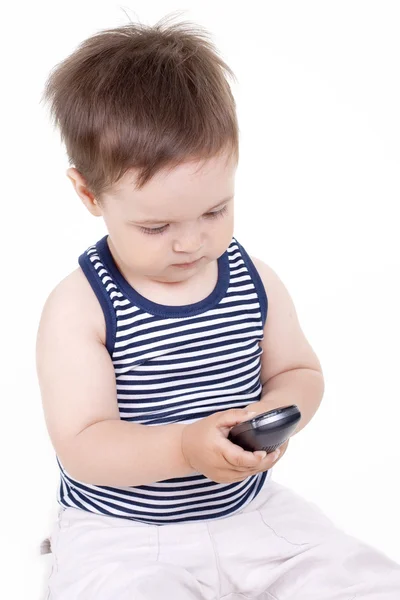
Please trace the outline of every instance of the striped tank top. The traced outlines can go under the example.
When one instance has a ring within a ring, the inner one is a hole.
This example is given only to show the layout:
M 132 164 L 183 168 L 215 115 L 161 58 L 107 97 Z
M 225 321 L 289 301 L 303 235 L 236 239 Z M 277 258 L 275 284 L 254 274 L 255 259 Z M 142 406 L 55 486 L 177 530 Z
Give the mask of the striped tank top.
M 243 247 L 233 238 L 225 253 L 218 259 L 218 279 L 215 288 L 207 298 L 193 304 L 182 306 L 166 306 L 152 302 L 141 295 L 123 277 L 111 255 L 106 236 L 79 258 L 79 263 L 102 307 L 106 324 L 106 346 L 114 366 L 119 411 L 121 420 L 152 426 L 173 423 L 190 423 L 219 411 L 244 407 L 260 400 L 262 388 L 260 378 L 263 329 L 267 313 L 267 296 L 256 268 Z M 257 473 L 238 483 L 217 483 L 197 472 L 185 477 L 170 479 L 133 487 L 116 487 L 92 485 L 73 479 L 58 460 L 61 474 L 57 500 L 62 507 L 73 507 L 94 513 L 130 519 L 148 524 L 160 525 L 223 518 L 240 510 L 255 498 L 269 477 L 270 472 Z

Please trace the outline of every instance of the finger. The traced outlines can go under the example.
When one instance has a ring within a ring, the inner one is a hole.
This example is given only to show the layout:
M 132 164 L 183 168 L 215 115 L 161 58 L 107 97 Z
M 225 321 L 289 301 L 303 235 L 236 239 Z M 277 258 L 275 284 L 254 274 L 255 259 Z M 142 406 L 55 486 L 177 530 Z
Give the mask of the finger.
M 254 453 L 256 456 L 260 456 L 262 459 L 266 458 L 267 454 L 267 452 L 263 450 L 258 450 L 260 451 L 254 451 Z
M 278 459 L 280 455 L 276 452 L 267 455 L 266 459 L 260 459 L 259 467 L 253 468 L 246 468 L 236 467 L 224 468 L 220 469 L 220 473 L 223 473 L 224 481 L 235 482 L 239 482 L 259 473 L 264 472 L 270 470 Z
M 241 471 L 255 474 L 256 473 L 265 471 L 271 469 L 278 460 L 282 455 L 282 450 L 278 448 L 275 452 L 267 454 L 265 451 L 257 451 L 253 452 L 259 459 L 259 463 L 254 467 L 234 467 L 236 471 L 241 472 Z
M 257 451 L 257 455 L 259 456 L 259 463 L 256 467 L 250 468 L 245 468 L 235 467 L 235 470 L 239 472 L 246 472 L 246 471 L 250 474 L 254 474 L 266 471 L 272 468 L 277 461 L 278 461 L 282 454 L 280 450 L 275 451 L 275 452 L 267 454 L 263 451 Z M 263 459 L 262 455 L 266 455 Z
M 223 457 L 229 465 L 238 468 L 258 468 L 263 459 L 259 456 L 257 456 L 252 452 L 243 450 L 241 447 L 226 439 L 220 442 L 220 450 Z
M 266 455 L 265 458 L 260 458 L 261 461 L 259 466 L 260 470 L 264 471 L 270 469 L 276 462 L 280 457 L 281 455 L 281 451 L 279 448 L 273 452 Z
M 252 411 L 248 411 L 247 409 L 230 409 L 230 410 L 219 412 L 216 425 L 220 428 L 230 428 L 237 424 L 241 423 L 252 418 L 256 413 Z

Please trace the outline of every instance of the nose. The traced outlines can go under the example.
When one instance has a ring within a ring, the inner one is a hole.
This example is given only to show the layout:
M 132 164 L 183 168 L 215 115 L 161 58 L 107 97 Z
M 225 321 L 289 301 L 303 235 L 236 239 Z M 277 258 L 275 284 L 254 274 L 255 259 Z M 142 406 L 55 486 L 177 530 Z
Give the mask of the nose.
M 195 259 L 200 258 L 200 256 L 197 256 L 201 250 L 204 244 L 203 236 L 199 225 L 193 225 L 184 227 L 179 236 L 174 240 L 173 245 L 173 250 L 178 253 L 182 253 L 186 254 Z

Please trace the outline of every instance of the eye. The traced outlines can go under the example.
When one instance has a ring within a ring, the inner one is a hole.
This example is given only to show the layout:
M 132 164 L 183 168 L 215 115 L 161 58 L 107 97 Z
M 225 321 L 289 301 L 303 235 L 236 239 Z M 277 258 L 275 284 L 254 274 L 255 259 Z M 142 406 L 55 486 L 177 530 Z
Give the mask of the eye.
M 139 227 L 139 230 L 146 234 L 152 235 L 161 234 L 165 232 L 169 226 L 168 224 L 161 227 L 155 228 L 153 228 Z
M 223 217 L 227 212 L 227 207 L 226 204 L 223 208 L 217 211 L 207 213 L 203 216 L 208 219 L 214 219 L 219 217 Z

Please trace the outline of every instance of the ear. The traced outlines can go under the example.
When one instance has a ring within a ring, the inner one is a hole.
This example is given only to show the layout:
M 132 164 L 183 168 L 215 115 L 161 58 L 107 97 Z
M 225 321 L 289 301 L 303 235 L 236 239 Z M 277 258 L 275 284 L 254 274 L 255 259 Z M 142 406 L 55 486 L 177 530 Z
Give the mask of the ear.
M 75 167 L 70 167 L 66 172 L 67 176 L 71 181 L 73 185 L 76 192 L 80 198 L 83 203 L 92 215 L 97 216 L 102 216 L 102 211 L 96 199 L 93 195 L 88 189 L 85 181 L 83 177 Z

